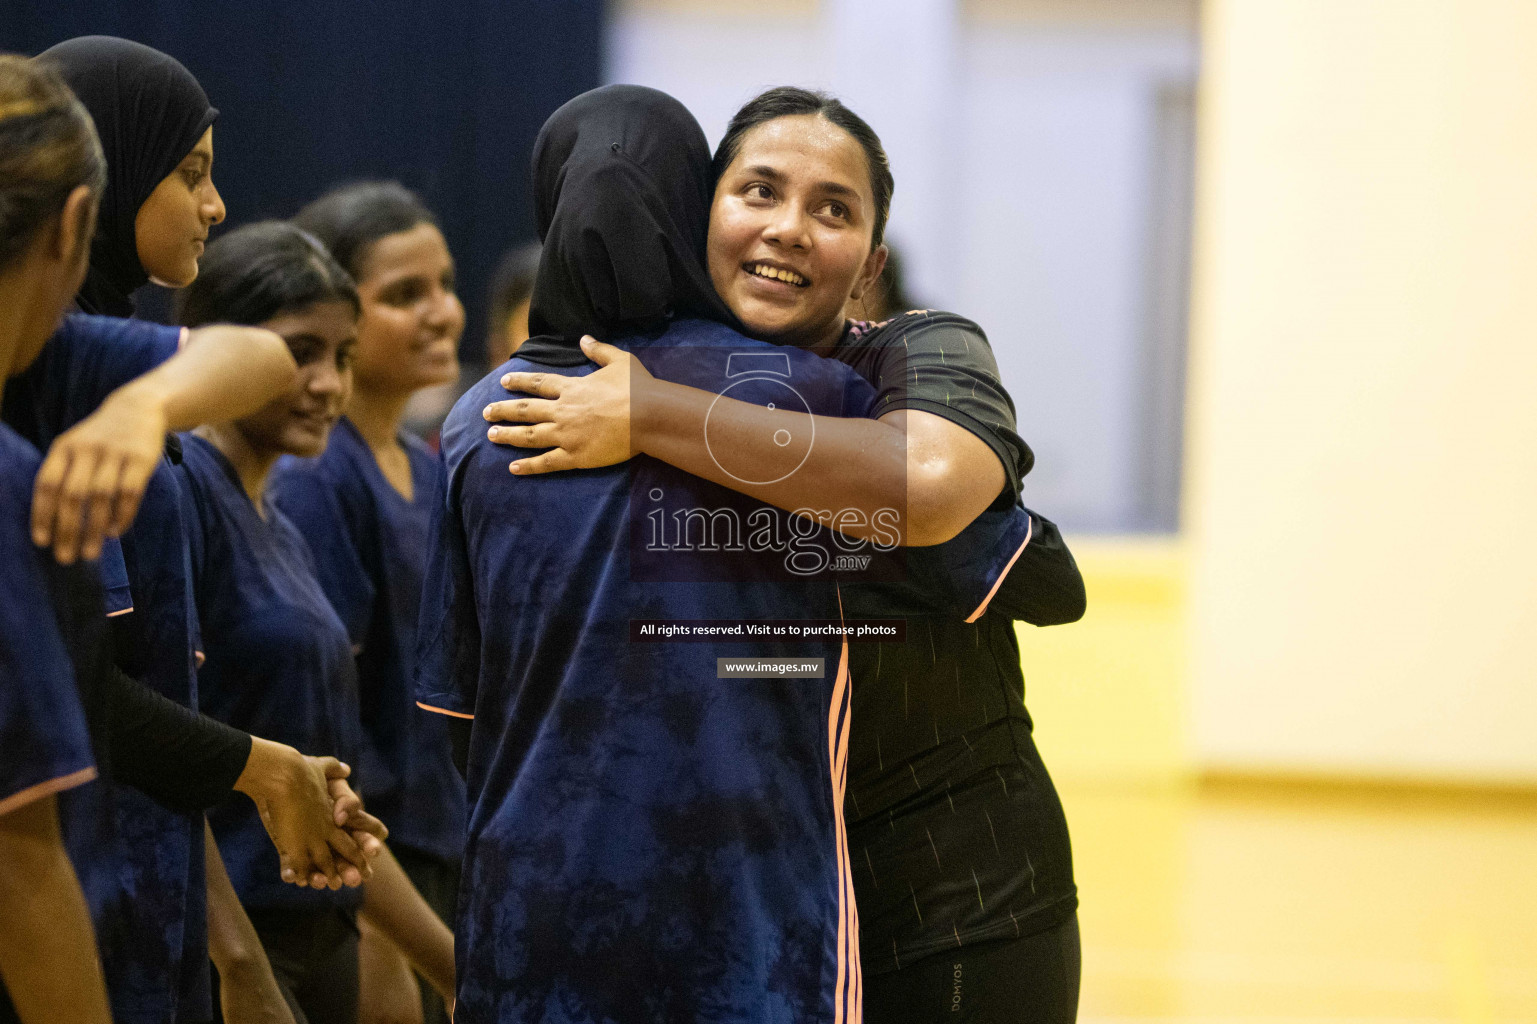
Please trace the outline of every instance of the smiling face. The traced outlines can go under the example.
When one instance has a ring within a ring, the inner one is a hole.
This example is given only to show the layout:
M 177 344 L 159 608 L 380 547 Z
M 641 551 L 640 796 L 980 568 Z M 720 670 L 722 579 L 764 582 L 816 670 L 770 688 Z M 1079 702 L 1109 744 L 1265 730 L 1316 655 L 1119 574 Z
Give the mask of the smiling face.
M 340 416 L 352 387 L 352 353 L 356 341 L 357 319 L 352 305 L 344 300 L 327 300 L 296 311 L 286 311 L 258 325 L 281 335 L 287 343 L 299 367 L 296 388 L 235 423 L 252 449 L 264 454 L 290 454 L 309 458 L 323 453 L 331 430 Z
M 141 265 L 152 280 L 166 287 L 185 287 L 197 277 L 199 259 L 204 251 L 210 228 L 225 218 L 225 206 L 211 179 L 213 156 L 211 126 L 176 168 L 162 180 L 140 207 L 135 217 L 135 241 Z
M 355 369 L 359 387 L 382 393 L 402 395 L 455 379 L 458 373 L 457 346 L 465 325 L 465 310 L 455 292 L 455 267 L 442 233 L 435 225 L 423 222 L 407 230 L 382 237 L 369 247 L 358 274 L 358 293 L 362 304 Z
M 875 203 L 866 156 L 852 135 L 818 115 L 791 115 L 770 120 L 746 132 L 737 155 L 718 181 L 711 212 L 708 245 L 709 270 L 716 290 L 755 338 L 806 348 L 830 347 L 842 335 L 844 304 L 864 293 L 884 265 L 885 247 L 871 248 Z

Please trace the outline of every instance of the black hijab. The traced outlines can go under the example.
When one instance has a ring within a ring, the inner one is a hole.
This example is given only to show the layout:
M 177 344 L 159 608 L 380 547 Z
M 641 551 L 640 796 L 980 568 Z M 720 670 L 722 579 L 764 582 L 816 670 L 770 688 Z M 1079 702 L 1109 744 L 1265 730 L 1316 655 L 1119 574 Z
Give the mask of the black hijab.
M 50 62 L 93 117 L 108 169 L 108 181 L 102 196 L 97 229 L 92 241 L 89 271 L 76 300 L 84 311 L 122 317 L 132 315 L 131 293 L 149 279 L 138 258 L 134 223 L 139 208 L 163 179 L 176 168 L 218 116 L 195 77 L 177 60 L 148 46 L 110 36 L 85 36 L 62 42 L 37 57 Z
M 656 89 L 615 84 L 590 91 L 564 104 L 545 122 L 534 147 L 533 165 L 536 217 L 543 247 L 529 314 L 531 337 L 519 351 L 521 357 L 555 365 L 578 365 L 586 361 L 577 344 L 584 333 L 606 340 L 626 334 L 662 330 L 670 317 L 701 317 L 742 329 L 715 291 L 706 268 L 706 240 L 713 189 L 710 148 L 698 123 L 681 103 Z

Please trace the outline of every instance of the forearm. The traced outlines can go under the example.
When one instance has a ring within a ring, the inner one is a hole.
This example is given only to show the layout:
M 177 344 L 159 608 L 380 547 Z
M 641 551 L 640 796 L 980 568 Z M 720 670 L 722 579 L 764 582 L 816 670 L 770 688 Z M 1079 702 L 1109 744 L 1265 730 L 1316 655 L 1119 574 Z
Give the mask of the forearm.
M 454 991 L 453 934 L 420 895 L 390 851 L 386 848 L 374 864 L 374 875 L 364 888 L 364 899 L 360 914 L 363 920 L 381 933 L 400 949 L 422 975 L 445 1000 L 452 1000 Z
M 788 511 L 828 514 L 824 524 L 832 527 L 839 513 L 854 512 L 836 528 L 852 536 L 889 541 L 892 530 L 875 525 L 884 521 L 901 528 L 908 502 L 907 447 L 904 432 L 887 423 L 863 418 L 814 417 L 814 439 L 795 437 L 806 432 L 806 415 L 720 397 L 710 392 L 663 381 L 644 381 L 645 395 L 636 398 L 631 447 L 677 468 Z M 710 448 L 729 453 L 732 464 L 751 465 L 754 479 L 776 481 L 765 484 L 750 483 L 724 470 Z M 793 442 L 782 446 L 775 442 L 776 432 L 789 432 Z
M 277 334 L 258 328 L 214 325 L 193 330 L 184 349 L 159 367 L 116 390 L 107 400 L 160 410 L 168 431 L 187 430 L 202 424 L 241 418 L 292 388 L 296 379 L 296 365 L 285 343 Z
M 68 1020 L 97 1024 L 110 1024 L 110 1015 L 96 943 L 83 893 L 60 838 L 55 797 L 49 796 L 0 816 L 0 949 L 0 975 L 21 1021 L 30 1024 Z
M 105 684 L 112 775 L 115 779 L 139 789 L 169 808 L 185 813 L 199 813 L 227 798 L 247 764 L 252 741 L 248 735 L 173 702 L 114 668 Z

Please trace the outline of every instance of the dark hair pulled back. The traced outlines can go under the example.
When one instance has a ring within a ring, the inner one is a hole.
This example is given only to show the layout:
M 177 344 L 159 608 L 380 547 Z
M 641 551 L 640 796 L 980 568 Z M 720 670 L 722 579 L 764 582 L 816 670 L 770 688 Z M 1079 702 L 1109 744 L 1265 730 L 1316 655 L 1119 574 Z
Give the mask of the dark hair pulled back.
M 808 115 L 819 116 L 847 132 L 862 148 L 866 157 L 876 207 L 873 222 L 872 246 L 882 245 L 894 187 L 894 179 L 881 140 L 867 122 L 832 95 L 797 87 L 783 86 L 765 91 L 748 102 L 733 117 L 713 157 L 713 173 L 717 182 L 738 155 L 745 134 L 757 126 L 782 117 Z
M 437 225 L 436 218 L 415 193 L 396 181 L 363 181 L 337 187 L 305 205 L 293 219 L 293 223 L 314 235 L 355 279 L 360 279 L 362 267 L 373 244 L 382 238 L 409 230 L 423 223 Z
M 106 166 L 91 118 L 54 69 L 43 63 L 14 55 L 0 54 L 0 267 L 7 264 L 25 249 L 42 225 L 61 212 L 71 192 L 83 184 L 99 199 L 106 182 Z
M 223 235 L 206 249 L 197 279 L 181 293 L 178 305 L 178 321 L 189 328 L 216 322 L 256 326 L 284 312 L 302 310 L 322 301 L 345 300 L 357 314 L 361 306 L 352 278 L 313 235 L 285 221 L 264 221 L 245 226 Z

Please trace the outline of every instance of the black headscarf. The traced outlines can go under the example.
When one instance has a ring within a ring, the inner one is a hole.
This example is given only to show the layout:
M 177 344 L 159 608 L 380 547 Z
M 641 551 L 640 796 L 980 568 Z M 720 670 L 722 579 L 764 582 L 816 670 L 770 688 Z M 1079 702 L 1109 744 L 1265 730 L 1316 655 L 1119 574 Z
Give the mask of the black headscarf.
M 699 124 L 681 103 L 656 89 L 615 84 L 590 91 L 564 104 L 545 122 L 534 147 L 533 164 L 536 216 L 543 248 L 529 313 L 530 338 L 518 355 L 554 365 L 577 365 L 586 361 L 577 344 L 584 333 L 606 340 L 629 333 L 659 331 L 671 316 L 709 318 L 740 330 L 740 324 L 715 292 L 706 267 L 706 240 L 713 189 L 710 149 Z
M 176 168 L 218 116 L 195 77 L 177 60 L 149 46 L 110 36 L 85 36 L 62 42 L 37 57 L 50 62 L 93 117 L 109 171 L 91 251 L 89 271 L 76 300 L 84 311 L 125 317 L 133 313 L 131 293 L 149 280 L 136 252 L 135 221 L 138 210 L 162 180 Z

